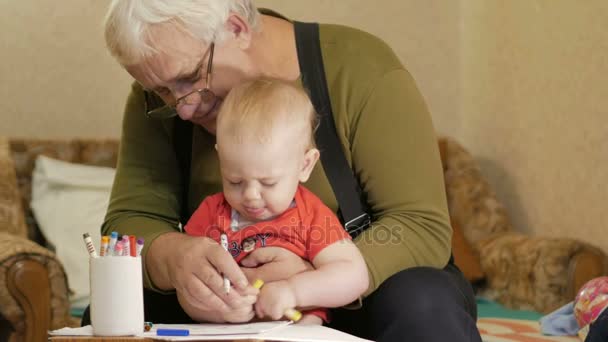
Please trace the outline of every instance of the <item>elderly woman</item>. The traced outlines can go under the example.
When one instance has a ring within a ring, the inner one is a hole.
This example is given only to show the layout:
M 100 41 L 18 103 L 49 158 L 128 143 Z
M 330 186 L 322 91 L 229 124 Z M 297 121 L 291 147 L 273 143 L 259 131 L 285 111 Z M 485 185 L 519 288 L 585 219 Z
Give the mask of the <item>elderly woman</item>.
M 204 197 L 221 191 L 222 182 L 214 149 L 216 116 L 224 98 L 235 85 L 261 76 L 302 83 L 301 71 L 307 68 L 323 68 L 337 135 L 343 152 L 355 176 L 372 219 L 371 226 L 354 240 L 364 257 L 369 271 L 369 287 L 362 299 L 347 308 L 335 308 L 330 326 L 366 338 L 382 341 L 481 341 L 475 325 L 476 311 L 472 290 L 450 259 L 451 230 L 436 139 L 429 113 L 413 79 L 389 47 L 378 38 L 355 29 L 336 25 L 319 25 L 319 43 L 322 66 L 305 57 L 310 44 L 296 29 L 298 24 L 271 11 L 257 9 L 250 0 L 115 0 L 110 7 L 105 24 L 105 35 L 109 51 L 135 80 L 125 110 L 119 162 L 110 204 L 102 230 L 105 235 L 112 231 L 145 237 L 144 262 L 147 319 L 158 322 L 176 321 L 187 317 L 177 303 L 175 292 L 190 303 L 189 312 L 210 322 L 246 322 L 253 318 L 257 290 L 250 285 L 251 279 L 280 280 L 309 269 L 309 264 L 287 250 L 270 247 L 256 249 L 239 266 L 213 239 L 187 236 L 181 232 L 181 226 Z M 339 207 L 324 169 L 317 166 L 306 186 L 335 211 Z M 235 288 L 226 295 L 224 291 L 222 275 L 227 276 Z M 308 85 L 309 90 L 316 90 L 318 85 Z

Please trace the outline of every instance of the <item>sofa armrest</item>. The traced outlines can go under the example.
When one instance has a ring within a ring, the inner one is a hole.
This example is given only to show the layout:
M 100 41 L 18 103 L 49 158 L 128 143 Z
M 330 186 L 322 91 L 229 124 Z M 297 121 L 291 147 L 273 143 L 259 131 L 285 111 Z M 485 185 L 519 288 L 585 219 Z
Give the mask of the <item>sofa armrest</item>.
M 498 301 L 508 307 L 518 309 L 530 309 L 545 313 L 550 312 L 573 300 L 579 288 L 587 281 L 595 277 L 605 274 L 608 270 L 608 257 L 598 249 L 590 245 L 574 239 L 531 237 L 517 233 L 510 232 L 495 235 L 479 242 L 476 247 L 480 252 L 482 268 L 486 276 L 487 286 L 482 290 L 481 294 Z
M 12 333 L 18 340 L 29 341 L 39 341 L 46 340 L 48 330 L 66 326 L 70 323 L 67 279 L 61 264 L 52 252 L 29 240 L 0 231 L 0 313 L 11 325 Z
M 26 225 L 24 212 L 21 200 L 14 162 L 11 155 L 8 139 L 0 136 L 0 231 L 8 232 L 12 234 L 24 237 L 28 237 L 28 230 Z

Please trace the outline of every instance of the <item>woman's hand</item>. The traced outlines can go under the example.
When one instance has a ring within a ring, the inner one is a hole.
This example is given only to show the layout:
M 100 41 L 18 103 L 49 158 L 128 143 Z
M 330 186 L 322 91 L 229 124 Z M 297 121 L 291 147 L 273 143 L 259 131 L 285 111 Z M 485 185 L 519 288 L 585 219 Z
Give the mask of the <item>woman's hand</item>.
M 246 277 L 230 254 L 226 251 L 214 240 L 204 237 L 194 237 L 179 233 L 167 233 L 154 240 L 147 254 L 145 262 L 153 282 L 162 289 L 175 289 L 180 303 L 188 315 L 197 321 L 218 322 L 246 322 L 254 316 L 253 307 L 259 291 L 248 284 Z M 233 286 L 229 293 L 225 293 L 222 274 L 226 275 Z
M 263 247 L 255 250 L 241 261 L 241 269 L 251 284 L 257 279 L 262 279 L 265 283 L 282 280 L 285 280 L 296 274 L 314 269 L 311 264 L 290 251 L 280 247 Z
M 183 310 L 194 320 L 198 322 L 227 323 L 225 322 L 234 323 L 243 323 L 251 321 L 255 316 L 254 308 L 253 304 L 245 304 L 239 308 L 229 308 L 217 310 L 198 305 L 197 302 L 193 301 L 181 291 L 176 291 L 177 298 Z

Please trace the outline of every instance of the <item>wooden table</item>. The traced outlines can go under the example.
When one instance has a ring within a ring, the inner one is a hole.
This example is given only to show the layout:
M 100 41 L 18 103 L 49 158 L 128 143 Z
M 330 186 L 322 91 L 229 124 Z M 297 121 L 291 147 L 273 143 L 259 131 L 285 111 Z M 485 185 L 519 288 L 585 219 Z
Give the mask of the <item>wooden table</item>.
M 154 342 L 159 340 L 149 338 L 133 337 L 105 337 L 83 336 L 49 336 L 49 341 L 52 342 Z

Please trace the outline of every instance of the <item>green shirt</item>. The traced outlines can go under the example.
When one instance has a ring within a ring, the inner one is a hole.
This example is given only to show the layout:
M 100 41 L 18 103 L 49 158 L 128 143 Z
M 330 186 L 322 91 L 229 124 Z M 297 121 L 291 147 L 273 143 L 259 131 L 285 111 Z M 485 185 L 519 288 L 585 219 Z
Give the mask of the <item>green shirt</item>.
M 364 32 L 343 26 L 321 24 L 320 29 L 321 49 L 337 132 L 348 161 L 352 167 L 371 209 L 373 225 L 354 240 L 368 265 L 370 280 L 367 296 L 388 278 L 399 271 L 416 266 L 444 267 L 450 257 L 451 233 L 442 171 L 437 142 L 428 109 L 411 76 L 388 46 L 378 38 Z M 178 230 L 182 188 L 179 169 L 172 143 L 173 120 L 149 120 L 145 115 L 143 90 L 138 84 L 134 84 L 126 105 L 117 171 L 107 215 L 101 231 L 106 236 L 112 231 L 144 237 L 147 247 L 161 234 Z M 215 137 L 196 125 L 193 131 L 192 160 L 188 207 L 191 214 L 204 198 L 222 190 L 218 158 L 214 148 Z M 318 196 L 333 210 L 337 210 L 337 201 L 319 162 L 305 186 Z M 144 270 L 146 287 L 155 288 Z

